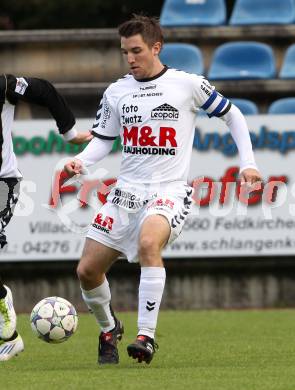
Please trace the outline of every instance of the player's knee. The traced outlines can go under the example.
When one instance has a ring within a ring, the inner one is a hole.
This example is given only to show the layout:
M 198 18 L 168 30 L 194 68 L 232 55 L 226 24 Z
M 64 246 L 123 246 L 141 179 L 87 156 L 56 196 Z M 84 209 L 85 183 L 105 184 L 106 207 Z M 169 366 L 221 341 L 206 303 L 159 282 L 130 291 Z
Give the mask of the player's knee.
M 144 236 L 140 238 L 139 247 L 139 255 L 141 259 L 151 259 L 159 255 L 160 252 L 160 248 L 158 242 L 152 237 L 148 236 Z
M 76 272 L 77 272 L 78 277 L 81 282 L 87 282 L 92 281 L 94 274 L 93 270 L 84 262 L 82 262 L 78 264 Z

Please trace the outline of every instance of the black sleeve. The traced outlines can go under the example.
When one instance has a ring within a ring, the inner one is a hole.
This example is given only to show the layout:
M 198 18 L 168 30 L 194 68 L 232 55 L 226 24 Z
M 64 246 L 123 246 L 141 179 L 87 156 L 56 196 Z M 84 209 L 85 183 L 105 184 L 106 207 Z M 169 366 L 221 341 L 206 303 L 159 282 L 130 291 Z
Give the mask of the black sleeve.
M 6 80 L 4 75 L 0 75 L 0 105 L 4 104 L 5 100 L 6 84 Z
M 56 90 L 54 86 L 49 81 L 42 79 L 25 77 L 17 78 L 12 75 L 7 75 L 7 84 L 6 97 L 12 104 L 16 104 L 19 99 L 31 103 L 47 107 L 52 116 L 55 120 L 60 133 L 63 134 L 70 130 L 75 124 L 75 119 L 73 114 L 65 100 Z

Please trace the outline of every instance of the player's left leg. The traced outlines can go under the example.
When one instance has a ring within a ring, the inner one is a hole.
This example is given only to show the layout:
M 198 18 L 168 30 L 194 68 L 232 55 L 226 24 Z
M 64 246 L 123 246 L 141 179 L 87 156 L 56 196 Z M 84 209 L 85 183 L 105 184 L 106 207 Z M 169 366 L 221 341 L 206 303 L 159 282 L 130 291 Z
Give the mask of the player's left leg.
M 129 355 L 136 359 L 150 363 L 157 347 L 155 343 L 155 333 L 160 305 L 165 284 L 166 274 L 161 255 L 164 246 L 177 238 L 182 230 L 185 221 L 190 211 L 192 200 L 192 188 L 186 185 L 182 185 L 177 188 L 173 187 L 162 195 L 146 204 L 140 219 L 141 227 L 138 244 L 138 252 L 141 269 L 141 273 L 139 289 L 138 333 L 137 340 L 127 348 Z M 166 195 L 173 192 L 174 196 Z
M 146 363 L 150 363 L 157 347 L 155 341 L 155 333 L 160 305 L 165 285 L 166 274 L 161 255 L 162 250 L 169 240 L 170 234 L 170 226 L 166 217 L 162 215 L 148 215 L 142 225 L 139 238 L 139 259 L 141 267 L 141 273 L 139 289 L 138 324 L 138 334 L 134 343 L 130 344 L 127 348 L 128 354 L 139 362 L 145 361 Z

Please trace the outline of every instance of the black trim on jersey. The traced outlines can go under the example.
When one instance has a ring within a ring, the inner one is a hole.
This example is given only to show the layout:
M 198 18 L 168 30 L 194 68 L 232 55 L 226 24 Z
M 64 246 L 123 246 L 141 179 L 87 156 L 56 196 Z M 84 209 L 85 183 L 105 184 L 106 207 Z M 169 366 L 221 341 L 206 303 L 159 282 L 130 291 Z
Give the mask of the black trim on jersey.
M 5 102 L 6 84 L 6 77 L 3 75 L 1 75 L 0 78 L 0 172 L 1 170 L 1 169 L 3 161 L 2 152 L 4 140 L 3 137 L 3 131 L 2 118 L 2 114 L 3 106 Z
M 2 150 L 4 141 L 3 134 L 2 117 L 1 117 L 3 105 L 4 104 L 0 102 L 0 170 L 1 172 L 2 162 L 3 164 Z
M 230 101 L 228 105 L 225 109 L 226 110 L 224 110 L 218 114 L 215 115 L 215 117 L 221 117 L 225 115 L 230 109 L 232 105 L 232 104 Z
M 43 106 L 47 108 L 56 122 L 60 134 L 63 134 L 72 129 L 75 124 L 75 118 L 64 98 L 60 95 L 52 84 L 46 80 L 35 78 L 24 77 L 28 85 L 23 95 L 15 91 L 17 80 L 15 76 L 11 75 L 7 75 L 7 86 L 6 97 L 10 103 L 16 105 L 19 100 Z
M 136 81 L 141 82 L 148 82 L 156 79 L 162 76 L 168 69 L 168 68 L 165 64 L 164 67 L 161 72 L 154 76 L 149 78 L 140 79 L 136 79 Z
M 2 155 L 3 141 L 4 143 L 3 136 L 3 132 L 2 117 L 1 113 L 2 114 L 3 105 L 5 102 L 6 83 L 6 79 L 4 75 L 1 75 L 0 78 L 0 172 L 1 170 L 3 160 Z
M 91 131 L 91 134 L 96 137 L 103 140 L 114 140 L 118 137 L 112 137 L 99 134 L 93 131 Z
M 1 75 L 0 78 L 0 104 L 4 104 L 5 102 L 6 85 L 6 79 L 4 75 Z

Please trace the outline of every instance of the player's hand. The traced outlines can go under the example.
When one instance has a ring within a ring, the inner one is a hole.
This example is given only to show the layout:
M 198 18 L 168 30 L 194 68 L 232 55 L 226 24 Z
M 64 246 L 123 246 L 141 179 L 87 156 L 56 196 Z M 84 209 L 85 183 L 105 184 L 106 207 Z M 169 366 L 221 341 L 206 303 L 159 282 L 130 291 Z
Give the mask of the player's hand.
M 262 177 L 258 170 L 257 170 L 253 168 L 247 168 L 240 173 L 240 177 L 241 183 L 242 185 L 249 184 L 247 185 L 252 185 L 255 183 L 261 183 L 262 181 Z
M 93 136 L 90 131 L 86 131 L 88 132 L 82 132 L 78 133 L 76 137 L 69 141 L 69 142 L 73 144 L 77 144 L 79 145 L 88 142 L 92 140 Z
M 83 166 L 82 162 L 78 159 L 74 159 L 65 164 L 64 169 L 70 178 L 76 175 L 77 174 L 81 174 L 83 171 Z

